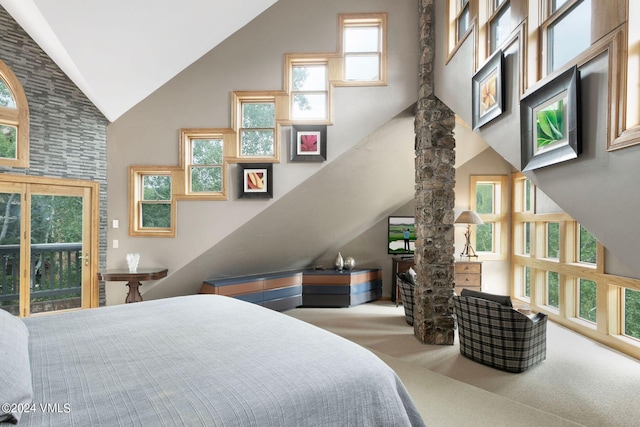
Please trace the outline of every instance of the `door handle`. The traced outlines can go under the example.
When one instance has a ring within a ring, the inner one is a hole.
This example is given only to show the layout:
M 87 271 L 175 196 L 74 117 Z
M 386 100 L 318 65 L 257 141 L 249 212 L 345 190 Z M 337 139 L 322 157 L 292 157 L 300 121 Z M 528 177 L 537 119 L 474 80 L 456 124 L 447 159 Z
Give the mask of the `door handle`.
M 81 254 L 80 259 L 84 259 L 85 261 L 85 266 L 89 266 L 89 254 L 87 251 L 83 257 Z

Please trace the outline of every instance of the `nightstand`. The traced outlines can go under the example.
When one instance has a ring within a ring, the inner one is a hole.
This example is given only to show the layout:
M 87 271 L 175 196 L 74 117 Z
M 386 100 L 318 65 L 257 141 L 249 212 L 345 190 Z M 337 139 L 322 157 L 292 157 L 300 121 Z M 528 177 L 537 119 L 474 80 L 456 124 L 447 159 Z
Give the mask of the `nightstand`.
M 482 283 L 482 263 L 477 261 L 474 262 L 470 261 L 459 261 L 455 263 L 454 277 L 455 287 L 455 292 L 459 295 L 463 288 L 479 291 L 481 291 Z

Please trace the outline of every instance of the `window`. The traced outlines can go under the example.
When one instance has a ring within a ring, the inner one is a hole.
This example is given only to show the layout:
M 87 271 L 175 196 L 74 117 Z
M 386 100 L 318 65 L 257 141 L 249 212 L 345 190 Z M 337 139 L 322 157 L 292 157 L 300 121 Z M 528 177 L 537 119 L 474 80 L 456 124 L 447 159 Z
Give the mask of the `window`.
M 593 235 L 586 230 L 582 225 L 579 225 L 579 232 L 577 236 L 578 240 L 577 244 L 578 250 L 578 261 L 584 263 L 596 264 L 597 242 Z
M 578 311 L 577 315 L 582 319 L 595 323 L 596 321 L 596 283 L 595 281 L 579 278 L 578 305 Z
M 546 304 L 551 307 L 559 308 L 559 275 L 557 272 L 549 271 L 547 273 L 547 279 L 546 281 L 547 285 L 546 300 Z
M 507 233 L 502 232 L 506 229 L 506 215 L 508 206 L 507 199 L 507 176 L 471 176 L 471 195 L 470 206 L 480 217 L 484 223 L 476 226 L 475 250 L 483 255 L 483 259 L 503 259 L 506 255 L 506 244 Z
M 623 334 L 640 340 L 640 291 L 630 289 L 626 289 L 623 289 L 624 295 L 624 321 L 623 325 L 624 329 Z
M 387 13 L 377 14 L 339 14 L 339 42 L 338 51 L 343 55 L 343 76 L 342 81 L 346 84 L 360 84 L 365 85 L 386 84 L 386 47 Z
M 307 63 L 292 65 L 291 80 L 291 118 L 294 122 L 295 120 L 312 121 L 317 120 L 326 121 L 328 118 L 328 103 L 329 99 L 328 92 L 328 67 L 327 63 Z
M 469 0 L 456 0 L 458 4 L 456 20 L 456 43 L 460 43 L 462 41 L 470 27 L 470 21 Z
M 173 174 L 180 170 L 176 168 L 137 166 L 132 166 L 130 170 L 130 194 L 134 197 L 130 197 L 129 235 L 137 235 L 171 237 L 175 237 L 175 201 L 173 197 Z
M 511 33 L 511 12 L 509 0 L 492 0 L 493 15 L 489 18 L 490 40 L 489 46 L 490 48 L 490 54 L 496 51 L 507 39 Z
M 269 92 L 234 92 L 232 96 L 234 129 L 237 133 L 237 146 L 235 150 L 237 158 L 241 161 L 279 161 L 278 134 L 279 127 L 276 117 L 276 111 L 280 111 L 278 106 L 284 94 Z
M 184 194 L 190 198 L 214 200 L 226 200 L 227 176 L 227 162 L 225 158 L 226 146 L 225 140 L 229 140 L 232 134 L 230 129 L 181 129 L 181 164 L 185 174 L 185 185 Z M 173 193 L 178 194 L 179 190 Z
M 546 68 L 548 74 L 561 67 L 586 49 L 591 45 L 591 26 L 584 23 L 591 23 L 591 0 L 549 0 L 547 19 L 542 25 L 546 40 Z
M 547 241 L 546 250 L 546 257 L 552 259 L 559 259 L 559 250 L 560 246 L 559 239 L 559 223 L 555 222 L 548 222 L 546 226 L 546 243 Z
M 0 166 L 19 167 L 25 168 L 29 166 L 29 150 L 28 146 L 29 136 L 29 114 L 26 96 L 17 78 L 9 68 L 0 60 Z

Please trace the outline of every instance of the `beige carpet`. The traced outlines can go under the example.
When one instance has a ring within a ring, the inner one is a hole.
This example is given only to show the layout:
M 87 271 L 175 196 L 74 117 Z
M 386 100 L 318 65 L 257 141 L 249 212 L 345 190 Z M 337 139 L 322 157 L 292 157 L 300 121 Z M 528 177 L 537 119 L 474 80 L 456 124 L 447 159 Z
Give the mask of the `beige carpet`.
M 330 309 L 322 308 L 301 308 L 285 312 L 290 316 L 306 321 L 351 340 L 373 351 L 396 371 L 413 397 L 428 426 L 568 426 L 572 425 L 599 426 L 640 426 L 640 362 L 608 348 L 549 321 L 547 336 L 547 360 L 521 374 L 511 374 L 481 365 L 460 355 L 458 346 L 435 346 L 421 344 L 413 335 L 413 328 L 405 323 L 403 309 L 388 301 L 381 301 L 349 308 Z

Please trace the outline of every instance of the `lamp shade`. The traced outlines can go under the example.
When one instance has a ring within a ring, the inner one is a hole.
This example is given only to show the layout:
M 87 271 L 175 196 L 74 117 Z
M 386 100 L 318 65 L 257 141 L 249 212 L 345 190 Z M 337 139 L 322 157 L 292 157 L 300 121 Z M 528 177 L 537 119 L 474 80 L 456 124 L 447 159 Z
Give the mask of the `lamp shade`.
M 457 224 L 483 224 L 483 223 L 482 219 L 478 216 L 478 214 L 473 211 L 472 211 L 466 210 L 468 211 L 463 211 L 458 217 L 455 222 Z

